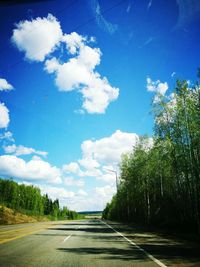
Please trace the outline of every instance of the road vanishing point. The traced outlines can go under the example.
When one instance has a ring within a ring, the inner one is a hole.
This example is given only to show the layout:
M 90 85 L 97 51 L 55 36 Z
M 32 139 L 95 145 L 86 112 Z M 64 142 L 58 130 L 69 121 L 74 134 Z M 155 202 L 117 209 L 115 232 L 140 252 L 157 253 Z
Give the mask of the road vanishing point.
M 200 248 L 193 244 L 186 244 L 181 241 L 174 240 L 154 234 L 139 231 L 119 223 L 110 223 L 97 219 L 84 220 L 34 223 L 16 225 L 0 226 L 0 267 L 27 267 L 31 266 L 40 267 L 58 267 L 62 266 L 69 267 L 128 267 L 132 266 L 143 267 L 173 266 L 184 267 L 200 267 Z

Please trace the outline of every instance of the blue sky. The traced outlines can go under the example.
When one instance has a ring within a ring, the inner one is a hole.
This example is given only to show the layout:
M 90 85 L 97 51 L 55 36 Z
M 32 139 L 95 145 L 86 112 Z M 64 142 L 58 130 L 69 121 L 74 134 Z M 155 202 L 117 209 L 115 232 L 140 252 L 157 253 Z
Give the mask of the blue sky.
M 115 173 L 109 170 L 117 171 L 121 154 L 129 152 L 137 141 L 139 135 L 148 134 L 150 143 L 153 132 L 153 119 L 150 113 L 152 98 L 158 93 L 171 95 L 177 79 L 195 80 L 200 57 L 199 48 L 200 4 L 198 0 L 172 0 L 168 1 L 144 0 L 104 1 L 90 0 L 58 1 L 37 1 L 15 4 L 11 1 L 0 5 L 1 26 L 0 53 L 0 173 L 1 177 L 12 178 L 19 182 L 35 184 L 40 187 L 42 192 L 46 192 L 53 198 L 59 198 L 61 204 L 77 210 L 101 210 L 115 192 Z

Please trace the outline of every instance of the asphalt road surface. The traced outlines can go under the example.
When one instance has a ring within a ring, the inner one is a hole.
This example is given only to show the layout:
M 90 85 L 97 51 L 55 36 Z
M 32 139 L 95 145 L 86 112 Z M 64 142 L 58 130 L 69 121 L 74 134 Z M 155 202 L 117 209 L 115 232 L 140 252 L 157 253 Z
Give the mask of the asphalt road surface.
M 0 226 L 0 267 L 27 267 L 31 266 L 40 267 L 58 267 L 62 266 L 71 267 L 124 267 L 122 266 L 155 267 L 175 266 L 182 267 L 200 267 L 200 251 L 197 245 L 180 242 L 165 238 L 154 234 L 137 231 L 121 224 L 111 223 L 108 224 L 100 220 L 95 220 L 64 221 L 58 222 L 38 223 L 4 226 Z

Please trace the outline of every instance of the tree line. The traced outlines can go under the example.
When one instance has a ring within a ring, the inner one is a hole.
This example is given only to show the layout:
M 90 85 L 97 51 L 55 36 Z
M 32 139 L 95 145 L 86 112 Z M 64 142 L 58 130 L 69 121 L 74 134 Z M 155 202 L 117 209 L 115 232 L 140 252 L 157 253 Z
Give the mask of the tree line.
M 11 179 L 0 179 L 0 204 L 1 204 L 7 207 L 23 213 L 29 215 L 43 216 L 44 215 L 48 216 L 51 219 L 60 219 L 64 218 L 71 219 L 76 219 L 80 216 L 77 212 L 70 210 L 66 207 L 61 208 L 58 199 L 53 201 L 48 195 L 49 194 L 42 195 L 39 188 L 32 185 L 19 184 Z
M 190 88 L 188 81 L 177 81 L 175 91 L 169 96 L 156 95 L 153 102 L 154 126 L 153 144 L 151 146 L 148 137 L 141 137 L 131 154 L 123 155 L 120 165 L 120 180 L 117 192 L 105 208 L 103 212 L 103 217 L 107 219 L 140 223 L 150 225 L 161 226 L 170 229 L 170 227 L 177 227 L 186 230 L 190 229 L 200 234 L 200 87 L 198 82 Z

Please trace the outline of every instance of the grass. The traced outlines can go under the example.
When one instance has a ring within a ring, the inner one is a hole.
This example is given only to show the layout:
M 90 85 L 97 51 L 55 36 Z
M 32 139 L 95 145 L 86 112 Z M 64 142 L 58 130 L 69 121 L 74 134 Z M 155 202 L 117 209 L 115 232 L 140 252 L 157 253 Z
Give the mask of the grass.
M 50 219 L 45 216 L 32 216 L 26 215 L 10 208 L 3 206 L 5 205 L 0 205 L 0 225 L 15 224 L 26 223 L 30 222 L 45 221 L 50 221 L 48 220 Z

